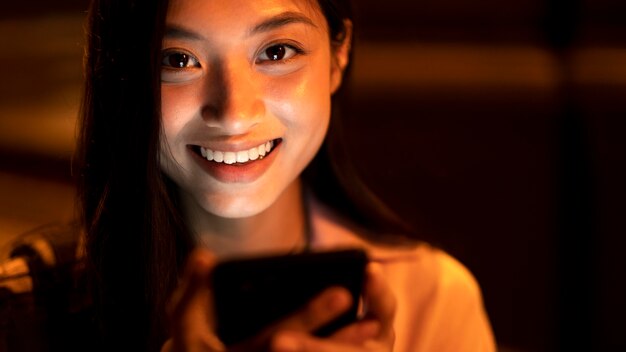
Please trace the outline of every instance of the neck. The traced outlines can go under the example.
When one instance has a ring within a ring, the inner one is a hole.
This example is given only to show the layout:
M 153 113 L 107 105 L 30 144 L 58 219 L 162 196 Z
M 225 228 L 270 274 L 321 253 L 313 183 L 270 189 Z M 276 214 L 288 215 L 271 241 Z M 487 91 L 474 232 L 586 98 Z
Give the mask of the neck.
M 296 180 L 289 186 L 269 208 L 254 216 L 243 218 L 224 218 L 216 216 L 205 211 L 196 205 L 196 211 L 192 210 L 193 205 L 186 206 L 185 213 L 198 244 L 208 248 L 216 254 L 218 258 L 267 253 L 287 253 L 301 249 L 306 246 L 307 233 L 304 207 L 300 181 Z

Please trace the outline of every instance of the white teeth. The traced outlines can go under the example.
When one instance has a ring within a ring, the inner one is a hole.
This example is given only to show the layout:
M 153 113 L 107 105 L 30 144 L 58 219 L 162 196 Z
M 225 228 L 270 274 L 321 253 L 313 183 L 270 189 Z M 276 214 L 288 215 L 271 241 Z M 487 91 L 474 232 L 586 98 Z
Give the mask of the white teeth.
M 215 151 L 214 154 L 214 159 L 212 159 L 216 162 L 223 162 L 224 160 L 224 153 L 220 151 Z
M 236 153 L 236 161 L 239 163 L 243 163 L 248 161 L 249 159 L 249 152 L 247 151 L 240 151 Z
M 254 160 L 258 159 L 259 155 L 258 152 L 258 148 L 254 147 L 256 148 L 252 148 L 248 151 L 249 157 L 250 160 Z
M 236 162 L 237 156 L 236 158 L 236 153 L 232 152 L 225 152 L 224 155 L 224 163 L 228 164 L 232 164 Z
M 200 147 L 200 152 L 203 157 L 210 161 L 214 161 L 220 163 L 230 164 L 239 163 L 245 163 L 251 160 L 261 159 L 274 148 L 274 141 L 268 141 L 268 142 L 244 151 L 232 152 L 214 151 L 208 148 Z

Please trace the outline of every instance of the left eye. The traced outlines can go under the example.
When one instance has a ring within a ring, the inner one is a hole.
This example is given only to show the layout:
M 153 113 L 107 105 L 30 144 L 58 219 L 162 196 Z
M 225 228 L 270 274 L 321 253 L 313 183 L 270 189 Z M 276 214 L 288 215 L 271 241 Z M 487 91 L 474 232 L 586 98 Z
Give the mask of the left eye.
M 290 59 L 298 53 L 297 49 L 289 45 L 283 44 L 275 45 L 269 47 L 262 51 L 259 57 L 259 61 L 278 61 Z

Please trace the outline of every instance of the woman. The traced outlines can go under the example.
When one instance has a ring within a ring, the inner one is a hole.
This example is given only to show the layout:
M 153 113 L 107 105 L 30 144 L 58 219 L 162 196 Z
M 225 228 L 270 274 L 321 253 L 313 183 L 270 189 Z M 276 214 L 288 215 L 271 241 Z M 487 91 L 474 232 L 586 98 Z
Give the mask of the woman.
M 310 333 L 345 310 L 351 301 L 343 289 L 328 289 L 300 311 L 273 326 L 238 349 L 243 350 L 268 349 L 279 351 L 382 351 L 493 350 L 493 340 L 477 286 L 468 272 L 445 253 L 394 235 L 404 227 L 355 181 L 338 144 L 338 117 L 331 119 L 331 98 L 339 89 L 349 63 L 352 28 L 350 9 L 346 1 L 280 0 L 238 0 L 94 1 L 91 7 L 86 68 L 87 75 L 80 146 L 81 180 L 80 188 L 88 263 L 102 344 L 108 348 L 132 345 L 143 349 L 171 351 L 196 350 L 220 351 L 226 349 L 214 334 L 209 277 L 216 260 L 228 256 L 327 249 L 348 246 L 364 247 L 375 263 L 368 267 L 364 298 L 368 307 L 367 317 L 327 338 L 316 338 Z

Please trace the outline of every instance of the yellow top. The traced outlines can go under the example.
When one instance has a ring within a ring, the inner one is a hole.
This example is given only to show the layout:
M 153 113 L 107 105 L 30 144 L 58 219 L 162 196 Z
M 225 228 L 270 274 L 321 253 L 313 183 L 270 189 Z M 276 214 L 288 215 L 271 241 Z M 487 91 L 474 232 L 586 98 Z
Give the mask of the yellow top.
M 388 282 L 396 296 L 398 302 L 394 325 L 396 336 L 394 352 L 496 351 L 496 345 L 490 324 L 483 305 L 480 289 L 477 282 L 470 272 L 459 262 L 443 251 L 424 244 L 411 247 L 387 247 L 373 244 L 356 235 L 360 230 L 317 202 L 312 201 L 311 208 L 312 248 L 319 250 L 344 247 L 360 247 L 367 251 L 371 259 L 381 264 Z

